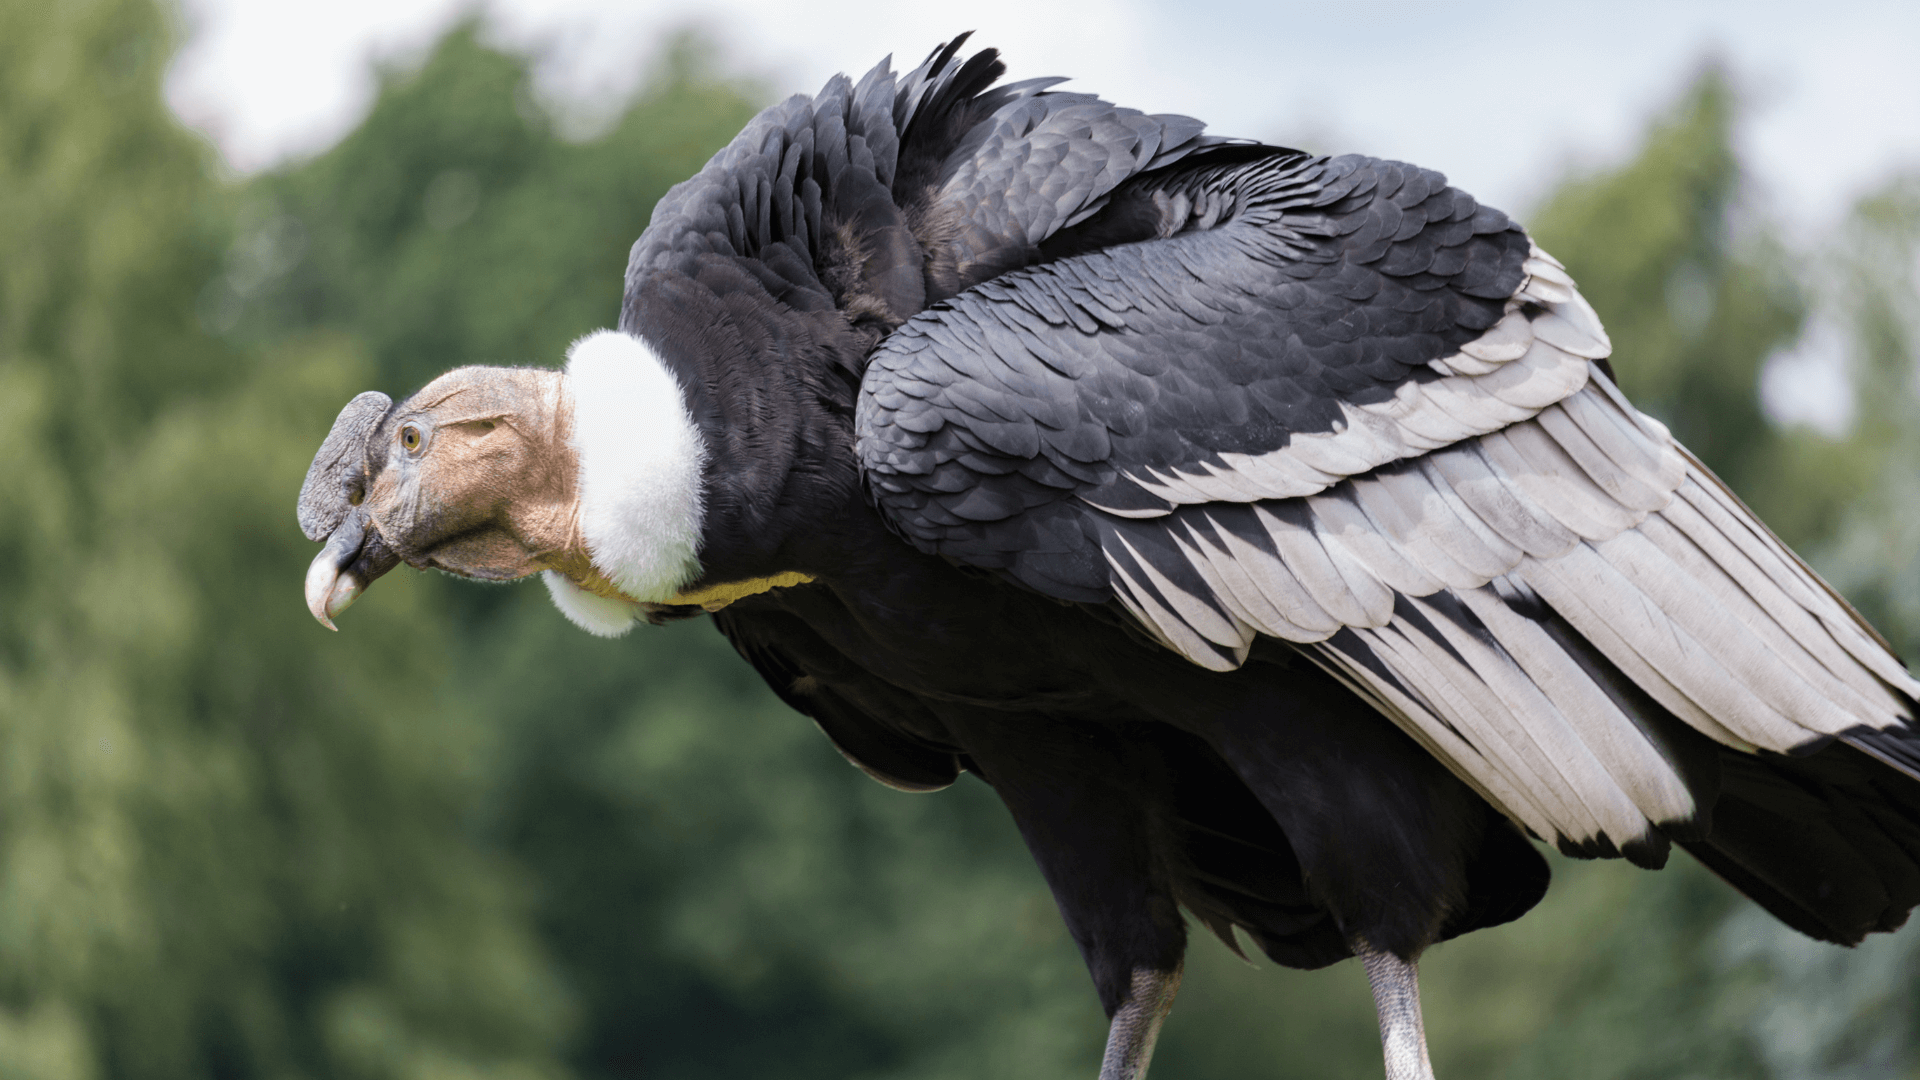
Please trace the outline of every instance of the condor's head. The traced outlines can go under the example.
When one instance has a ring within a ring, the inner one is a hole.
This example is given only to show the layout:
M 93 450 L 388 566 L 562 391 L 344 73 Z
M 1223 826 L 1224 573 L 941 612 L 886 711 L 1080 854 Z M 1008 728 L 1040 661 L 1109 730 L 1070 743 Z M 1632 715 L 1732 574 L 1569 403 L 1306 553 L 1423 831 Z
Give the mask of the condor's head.
M 649 604 L 668 602 L 698 576 L 704 446 L 673 376 L 640 339 L 604 330 L 574 343 L 565 370 L 465 367 L 446 373 L 398 405 L 377 391 L 359 394 L 341 412 L 315 458 L 300 494 L 297 517 L 308 538 L 326 543 L 307 571 L 305 592 L 309 610 L 326 627 L 376 579 L 400 563 L 499 582 L 542 572 L 558 606 L 576 623 L 597 634 L 625 631 Z

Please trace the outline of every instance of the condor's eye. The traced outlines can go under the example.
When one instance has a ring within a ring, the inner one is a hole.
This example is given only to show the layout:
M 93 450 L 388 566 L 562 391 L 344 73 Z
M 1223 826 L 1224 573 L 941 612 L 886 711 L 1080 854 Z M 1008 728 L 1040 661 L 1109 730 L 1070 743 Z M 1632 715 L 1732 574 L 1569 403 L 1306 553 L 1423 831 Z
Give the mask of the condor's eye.
M 411 423 L 404 425 L 401 429 L 399 437 L 400 443 L 404 449 L 410 452 L 418 450 L 423 443 L 423 433 L 419 426 Z

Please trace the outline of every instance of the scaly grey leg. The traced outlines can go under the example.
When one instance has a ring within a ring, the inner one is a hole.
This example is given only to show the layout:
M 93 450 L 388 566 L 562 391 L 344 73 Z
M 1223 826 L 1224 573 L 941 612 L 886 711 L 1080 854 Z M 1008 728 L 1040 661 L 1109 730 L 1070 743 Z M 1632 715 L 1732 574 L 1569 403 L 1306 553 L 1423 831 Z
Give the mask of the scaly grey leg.
M 1138 969 L 1132 972 L 1129 994 L 1113 1015 L 1099 1080 L 1144 1080 L 1161 1025 L 1171 1008 L 1179 987 L 1182 971 L 1176 968 L 1170 972 Z
M 1427 1049 L 1419 1000 L 1416 965 L 1389 953 L 1372 951 L 1362 946 L 1355 948 L 1366 970 L 1376 1005 L 1384 1052 L 1386 1080 L 1434 1080 Z

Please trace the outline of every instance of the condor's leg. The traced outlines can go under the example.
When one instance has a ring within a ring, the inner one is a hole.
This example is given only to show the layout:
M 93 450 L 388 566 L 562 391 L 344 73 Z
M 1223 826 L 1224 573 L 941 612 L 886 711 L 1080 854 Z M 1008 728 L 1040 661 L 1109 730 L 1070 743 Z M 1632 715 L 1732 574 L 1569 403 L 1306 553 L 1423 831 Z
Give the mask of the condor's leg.
M 952 733 L 1008 808 L 1052 892 L 1067 927 L 1082 953 L 1111 1024 L 1099 1080 L 1138 1080 L 1145 1076 L 1157 1036 L 1179 985 L 1186 933 L 1162 860 L 1153 848 L 1154 818 L 1166 805 L 1165 787 L 1140 751 L 1114 728 L 1098 724 L 1079 724 L 1030 715 L 1008 718 L 987 714 L 945 717 Z
M 1134 970 L 1128 996 L 1111 1015 L 1109 1033 L 1098 1080 L 1140 1080 L 1145 1077 L 1162 1023 L 1171 1009 L 1181 981 L 1181 967 L 1177 961 L 1171 972 L 1144 968 Z
M 1330 914 L 1350 949 L 1366 966 L 1378 1008 L 1390 1080 L 1430 1078 L 1420 1018 L 1413 960 L 1438 940 L 1516 917 L 1536 903 L 1547 885 L 1547 866 L 1529 844 L 1475 793 L 1387 719 L 1308 663 L 1250 666 L 1190 712 L 1192 728 L 1213 746 L 1279 825 L 1297 857 L 1312 900 Z
M 1416 964 L 1387 952 L 1377 952 L 1362 946 L 1355 948 L 1365 967 L 1376 1005 L 1385 1061 L 1385 1080 L 1434 1080 L 1426 1043 L 1419 999 Z

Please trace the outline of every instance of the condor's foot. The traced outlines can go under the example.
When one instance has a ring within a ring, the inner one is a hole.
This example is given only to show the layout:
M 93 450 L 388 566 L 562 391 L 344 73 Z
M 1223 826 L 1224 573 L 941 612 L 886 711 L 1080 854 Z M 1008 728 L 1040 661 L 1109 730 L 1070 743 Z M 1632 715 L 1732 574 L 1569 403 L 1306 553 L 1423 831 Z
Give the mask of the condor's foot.
M 1130 992 L 1113 1014 L 1099 1080 L 1141 1080 L 1145 1077 L 1161 1026 L 1171 1008 L 1179 987 L 1182 971 L 1178 966 L 1171 971 L 1135 970 L 1132 974 Z
M 1416 964 L 1391 954 L 1360 946 L 1355 948 L 1364 965 L 1375 1000 L 1384 1052 L 1386 1080 L 1435 1080 L 1426 1045 L 1419 999 Z

